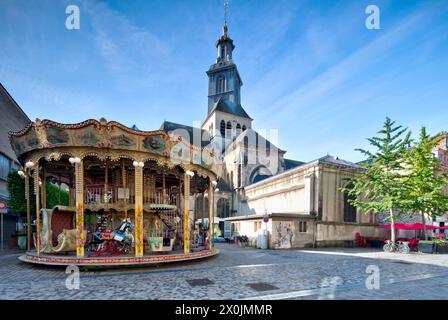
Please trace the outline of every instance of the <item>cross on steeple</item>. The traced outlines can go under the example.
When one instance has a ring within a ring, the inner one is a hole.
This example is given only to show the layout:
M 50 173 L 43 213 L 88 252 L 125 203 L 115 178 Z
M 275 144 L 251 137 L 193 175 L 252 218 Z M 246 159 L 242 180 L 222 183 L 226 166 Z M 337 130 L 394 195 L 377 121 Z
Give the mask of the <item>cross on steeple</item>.
M 227 11 L 228 1 L 226 0 L 224 0 L 224 18 L 223 35 L 226 36 L 227 36 L 227 30 L 228 32 L 227 23 Z
M 228 1 L 226 0 L 224 0 L 224 25 L 227 25 L 227 11 Z

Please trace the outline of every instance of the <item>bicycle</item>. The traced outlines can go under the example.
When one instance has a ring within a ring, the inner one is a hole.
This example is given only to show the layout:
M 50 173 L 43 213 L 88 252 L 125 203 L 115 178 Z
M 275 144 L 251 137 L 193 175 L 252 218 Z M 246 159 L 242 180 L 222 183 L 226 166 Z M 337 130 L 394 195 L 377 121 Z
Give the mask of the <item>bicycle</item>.
M 406 254 L 410 252 L 409 242 L 405 241 L 391 242 L 393 241 L 387 240 L 385 245 L 383 246 L 383 250 L 386 252 L 397 252 Z

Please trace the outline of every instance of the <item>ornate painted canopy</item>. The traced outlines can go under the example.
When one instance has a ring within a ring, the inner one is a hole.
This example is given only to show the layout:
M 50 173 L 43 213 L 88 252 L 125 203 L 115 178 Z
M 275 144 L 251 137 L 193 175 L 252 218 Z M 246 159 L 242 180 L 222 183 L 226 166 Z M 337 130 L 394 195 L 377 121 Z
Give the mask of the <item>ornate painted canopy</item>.
M 213 150 L 207 147 L 200 148 L 192 145 L 181 137 L 170 135 L 164 131 L 159 130 L 153 131 L 145 131 L 135 130 L 114 121 L 109 122 L 103 118 L 98 121 L 91 119 L 75 124 L 63 124 L 48 120 L 38 120 L 29 123 L 23 130 L 16 132 L 10 132 L 9 137 L 12 147 L 22 164 L 27 160 L 31 159 L 35 160 L 43 157 L 48 160 L 57 159 L 64 155 L 78 156 L 82 158 L 89 155 L 95 155 L 101 158 L 109 158 L 113 160 L 124 157 L 139 161 L 153 160 L 169 166 L 180 165 L 185 168 L 191 165 L 211 171 L 216 177 L 220 168 Z

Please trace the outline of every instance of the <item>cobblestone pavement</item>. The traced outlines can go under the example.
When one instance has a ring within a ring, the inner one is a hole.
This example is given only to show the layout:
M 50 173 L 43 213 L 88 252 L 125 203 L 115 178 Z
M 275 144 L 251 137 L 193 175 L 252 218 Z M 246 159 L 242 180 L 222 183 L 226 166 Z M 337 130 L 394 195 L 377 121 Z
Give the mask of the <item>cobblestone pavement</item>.
M 126 269 L 103 271 L 90 271 L 80 272 L 80 290 L 67 290 L 66 285 L 67 274 L 64 269 L 39 267 L 19 262 L 16 254 L 8 254 L 0 256 L 0 299 L 252 299 L 429 299 L 448 299 L 448 255 L 431 255 L 414 253 L 409 255 L 384 253 L 377 250 L 351 248 L 292 250 L 274 251 L 243 248 L 228 244 L 217 244 L 221 255 L 201 261 L 141 269 Z M 366 289 L 366 279 L 371 274 L 366 272 L 369 265 L 379 269 L 380 289 Z M 190 280 L 209 279 L 208 283 L 195 285 Z

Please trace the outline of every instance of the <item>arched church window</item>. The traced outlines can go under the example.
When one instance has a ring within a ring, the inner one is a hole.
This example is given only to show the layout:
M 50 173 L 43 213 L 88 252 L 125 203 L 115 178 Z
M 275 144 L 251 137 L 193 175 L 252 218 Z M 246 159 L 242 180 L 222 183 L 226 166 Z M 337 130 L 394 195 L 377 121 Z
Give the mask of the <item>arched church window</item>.
M 221 198 L 217 202 L 217 209 L 218 213 L 217 214 L 219 218 L 228 218 L 230 215 L 230 204 L 229 200 Z
M 223 60 L 225 57 L 225 46 L 221 45 L 221 54 L 220 55 Z
M 221 93 L 225 92 L 225 77 L 224 75 L 220 75 L 217 80 L 216 85 L 216 93 Z
M 222 137 L 225 137 L 225 133 L 226 125 L 224 120 L 221 120 L 220 127 L 220 132 Z
M 246 126 L 244 124 L 242 127 L 242 131 L 245 131 L 246 130 Z
M 229 138 L 230 138 L 232 134 L 231 129 L 232 131 L 232 125 L 230 121 L 228 121 L 226 127 L 227 131 L 226 129 L 226 137 Z
M 343 203 L 344 205 L 344 222 L 356 222 L 356 207 L 353 206 L 350 202 L 350 200 L 353 200 L 357 197 L 347 194 L 349 193 L 344 193 Z M 353 189 L 353 184 L 346 185 L 346 189 Z
M 237 122 L 236 129 L 237 134 L 238 136 L 241 132 L 241 125 L 238 123 Z

